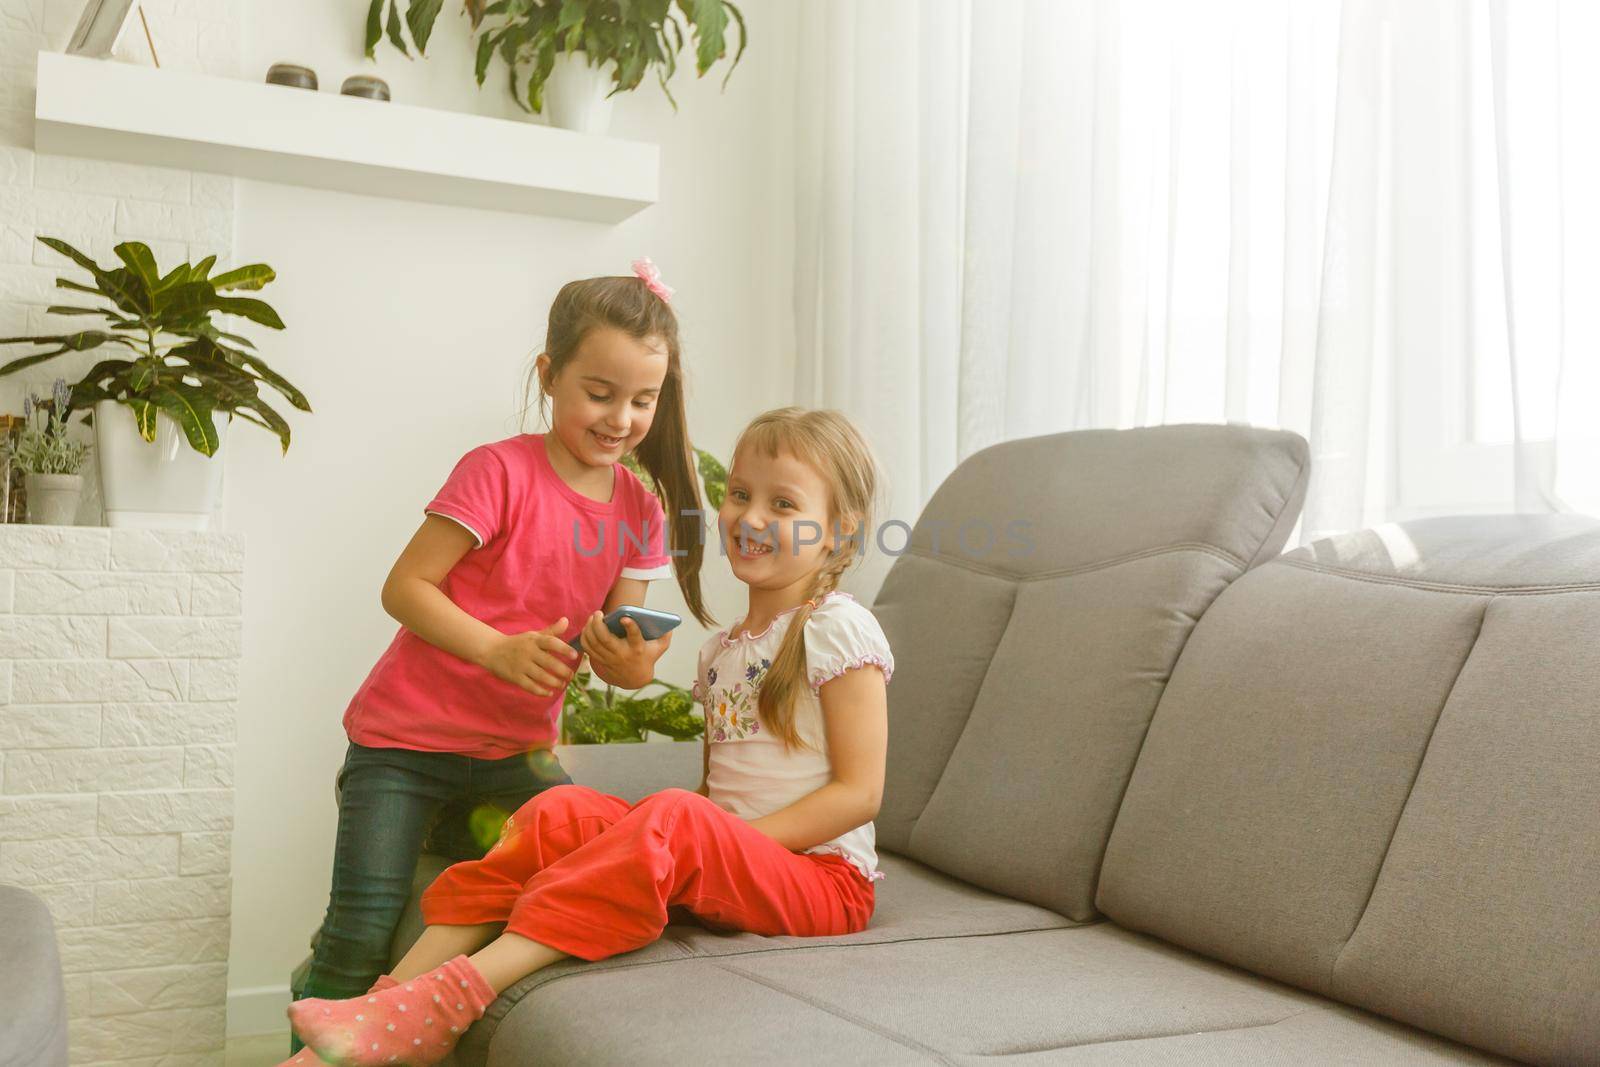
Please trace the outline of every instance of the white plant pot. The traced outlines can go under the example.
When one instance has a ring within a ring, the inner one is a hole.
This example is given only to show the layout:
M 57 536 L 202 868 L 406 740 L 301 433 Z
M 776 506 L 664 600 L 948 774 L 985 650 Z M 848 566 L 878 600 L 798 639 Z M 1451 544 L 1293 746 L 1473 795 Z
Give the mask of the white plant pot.
M 544 87 L 544 108 L 552 126 L 588 134 L 604 135 L 609 128 L 613 100 L 607 97 L 614 85 L 611 73 L 616 64 L 610 61 L 597 67 L 589 65 L 587 57 L 583 52 L 563 52 L 555 56 L 554 65 Z
M 31 524 L 66 526 L 75 525 L 83 483 L 82 475 L 73 474 L 30 474 L 25 475 L 25 487 L 27 507 L 27 521 Z
M 218 454 L 210 458 L 194 450 L 178 424 L 164 413 L 157 416 L 157 439 L 150 443 L 140 436 L 132 409 L 111 400 L 95 404 L 94 421 L 107 524 L 113 527 L 206 530 L 220 498 L 223 464 L 220 446 Z M 228 419 L 215 418 L 219 439 L 225 442 Z

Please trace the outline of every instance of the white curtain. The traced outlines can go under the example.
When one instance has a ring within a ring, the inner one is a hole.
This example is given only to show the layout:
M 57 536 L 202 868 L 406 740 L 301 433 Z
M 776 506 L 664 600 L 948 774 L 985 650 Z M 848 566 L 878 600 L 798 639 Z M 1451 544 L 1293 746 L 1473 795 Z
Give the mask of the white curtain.
M 867 429 L 892 475 L 890 513 L 909 521 L 956 462 L 1001 439 L 1080 428 L 1224 420 L 1295 429 L 1311 441 L 1315 472 L 1302 526 L 1304 540 L 1392 519 L 1458 511 L 1600 509 L 1600 439 L 1593 429 L 1600 377 L 1600 156 L 1593 146 L 1600 99 L 1595 71 L 1600 17 L 1586 0 L 1038 0 L 806 0 L 799 72 L 799 402 L 843 408 Z

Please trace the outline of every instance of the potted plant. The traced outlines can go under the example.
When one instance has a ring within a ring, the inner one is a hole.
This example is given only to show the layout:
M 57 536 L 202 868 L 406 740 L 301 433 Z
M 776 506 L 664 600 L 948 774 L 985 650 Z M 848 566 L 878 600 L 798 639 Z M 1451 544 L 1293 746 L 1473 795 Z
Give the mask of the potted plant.
M 657 678 L 630 696 L 620 696 L 613 687 L 590 687 L 591 671 L 583 670 L 576 674 L 564 693 L 561 727 L 561 744 L 633 743 L 646 741 L 648 734 L 658 734 L 674 740 L 692 740 L 700 737 L 704 728 L 704 718 L 696 713 L 696 707 L 689 691 Z M 661 690 L 651 695 L 645 693 L 653 687 Z
M 581 132 L 604 133 L 609 122 L 611 96 L 635 89 L 652 69 L 675 110 L 676 104 L 667 83 L 677 67 L 677 57 L 689 35 L 694 39 L 697 73 L 703 76 L 727 51 L 726 35 L 730 21 L 738 27 L 739 45 L 723 83 L 737 66 L 748 41 L 742 12 L 726 0 L 466 0 L 464 5 L 477 38 L 475 76 L 481 87 L 496 56 L 506 64 L 511 95 L 527 112 L 542 113 L 548 98 L 552 125 Z M 409 57 L 404 31 L 408 30 L 419 54 L 424 53 L 443 0 L 371 0 L 366 19 L 366 53 L 371 58 L 383 36 Z
M 28 523 L 51 525 L 74 525 L 84 482 L 80 472 L 89 451 L 88 444 L 71 438 L 67 424 L 69 391 L 64 379 L 57 379 L 50 398 L 29 395 L 23 402 L 23 425 L 14 449 L 14 460 L 24 475 L 24 488 Z
M 255 423 L 277 435 L 285 452 L 290 444 L 290 425 L 260 395 L 266 385 L 304 412 L 312 410 L 303 393 L 263 362 L 249 339 L 217 327 L 214 315 L 236 315 L 275 330 L 285 326 L 275 311 L 262 300 L 225 294 L 242 290 L 258 290 L 276 278 L 270 267 L 259 263 L 212 275 L 215 256 L 161 273 L 149 248 L 140 242 L 122 242 L 114 250 L 123 266 L 107 269 L 60 239 L 40 236 L 40 242 L 68 257 L 91 274 L 93 285 L 59 277 L 57 287 L 103 299 L 110 306 L 51 306 L 50 314 L 104 318 L 106 327 L 57 336 L 3 338 L 0 344 L 25 343 L 52 347 L 0 366 L 0 377 L 63 355 L 109 348 L 115 350 L 69 388 L 66 414 L 81 409 L 94 428 L 109 525 L 205 529 L 219 493 L 222 465 L 214 461 L 232 417 Z

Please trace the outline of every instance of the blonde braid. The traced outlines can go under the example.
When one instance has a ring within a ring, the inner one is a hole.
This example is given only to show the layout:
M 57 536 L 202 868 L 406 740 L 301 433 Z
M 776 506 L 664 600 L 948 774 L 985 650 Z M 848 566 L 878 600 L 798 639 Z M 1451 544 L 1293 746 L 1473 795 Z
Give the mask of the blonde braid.
M 856 541 L 852 539 L 835 551 L 829 560 L 816 574 L 808 598 L 793 615 L 778 652 L 759 689 L 758 708 L 762 720 L 785 741 L 786 748 L 811 748 L 799 735 L 794 720 L 793 710 L 796 696 L 807 685 L 806 666 L 805 624 L 825 597 L 836 589 L 842 577 L 855 558 Z

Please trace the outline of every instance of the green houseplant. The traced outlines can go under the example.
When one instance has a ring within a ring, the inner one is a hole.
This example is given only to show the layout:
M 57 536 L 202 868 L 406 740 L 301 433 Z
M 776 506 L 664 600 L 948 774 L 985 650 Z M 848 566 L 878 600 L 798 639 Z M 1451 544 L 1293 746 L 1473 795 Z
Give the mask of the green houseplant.
M 691 740 L 701 736 L 704 729 L 704 717 L 698 714 L 689 690 L 657 678 L 629 696 L 622 696 L 612 687 L 592 687 L 593 675 L 587 670 L 578 672 L 569 683 L 564 695 L 560 737 L 563 744 L 574 744 L 643 742 L 648 733 L 662 734 L 676 740 Z M 727 472 L 725 466 L 709 453 L 696 448 L 697 464 L 712 509 L 721 508 L 726 492 Z M 629 452 L 621 461 L 654 492 L 654 481 Z
M 510 92 L 520 106 L 533 113 L 544 112 L 547 86 L 579 104 L 568 110 L 560 99 L 551 99 L 553 123 L 592 132 L 605 121 L 580 114 L 584 95 L 598 92 L 600 101 L 636 88 L 651 70 L 675 109 L 676 103 L 667 84 L 677 67 L 677 56 L 689 38 L 693 39 L 697 74 L 703 75 L 727 54 L 729 24 L 737 28 L 738 46 L 723 84 L 738 65 L 748 41 L 741 11 L 728 0 L 471 0 L 463 4 L 477 38 L 475 76 L 481 86 L 496 56 L 506 65 Z M 371 0 L 366 20 L 366 45 L 369 58 L 384 37 L 409 57 L 406 32 L 420 54 L 425 52 L 444 0 Z
M 575 675 L 564 693 L 562 720 L 562 744 L 583 744 L 644 742 L 648 733 L 658 733 L 676 740 L 690 740 L 701 737 L 705 721 L 696 712 L 694 701 L 686 689 L 658 679 L 631 695 L 623 696 L 610 686 L 602 688 L 591 686 L 591 672 L 584 670 Z
M 110 351 L 69 389 L 66 415 L 79 410 L 95 426 L 108 516 L 112 525 L 170 525 L 203 529 L 220 485 L 220 465 L 208 462 L 220 450 L 227 422 L 236 417 L 273 432 L 286 452 L 292 436 L 289 424 L 261 394 L 266 386 L 304 412 L 312 409 L 303 393 L 265 363 L 249 339 L 220 328 L 213 318 L 231 314 L 279 331 L 285 325 L 265 301 L 232 293 L 259 290 L 276 278 L 270 266 L 255 264 L 212 275 L 215 256 L 161 272 L 148 246 L 128 241 L 114 248 L 121 266 L 104 267 L 61 239 L 40 236 L 40 242 L 69 258 L 90 274 L 91 283 L 58 277 L 57 287 L 103 300 L 103 304 L 50 306 L 51 315 L 100 317 L 103 327 L 54 336 L 0 338 L 0 344 L 34 344 L 48 347 L 0 366 L 0 377 L 73 353 Z M 129 449 L 141 438 L 156 448 Z M 176 447 L 163 445 L 163 427 Z

